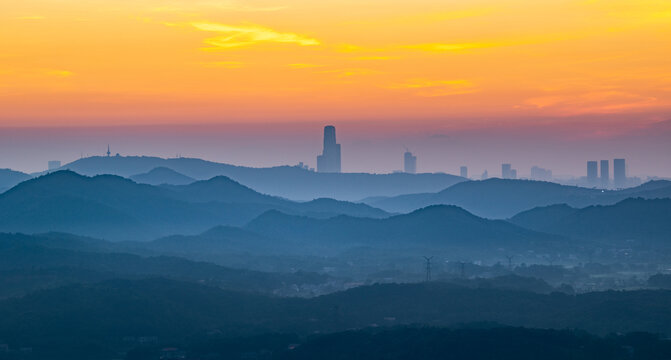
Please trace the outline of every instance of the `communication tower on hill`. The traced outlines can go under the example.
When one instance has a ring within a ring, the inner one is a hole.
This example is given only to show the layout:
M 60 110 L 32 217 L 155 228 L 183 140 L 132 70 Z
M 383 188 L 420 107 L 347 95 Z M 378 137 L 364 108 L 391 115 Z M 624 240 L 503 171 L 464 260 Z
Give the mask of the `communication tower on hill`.
M 431 281 L 431 260 L 433 257 L 434 256 L 428 257 L 424 256 L 424 258 L 426 262 L 426 277 L 425 281 L 427 282 Z

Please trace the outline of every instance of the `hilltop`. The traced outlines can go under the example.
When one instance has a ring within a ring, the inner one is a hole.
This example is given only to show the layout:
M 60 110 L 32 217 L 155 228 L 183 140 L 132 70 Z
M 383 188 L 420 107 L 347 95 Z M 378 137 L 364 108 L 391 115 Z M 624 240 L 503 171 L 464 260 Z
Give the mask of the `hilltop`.
M 22 182 L 32 178 L 31 175 L 9 169 L 0 169 L 0 193 L 1 193 L 9 189 Z
M 445 174 L 378 174 L 356 173 L 318 173 L 294 166 L 282 166 L 266 168 L 243 167 L 191 158 L 174 158 L 166 159 L 157 157 L 135 156 L 117 156 L 113 157 L 91 157 L 80 159 L 65 165 L 60 169 L 68 169 L 83 175 L 91 176 L 109 174 L 130 177 L 149 172 L 157 168 L 167 168 L 192 179 L 203 180 L 222 175 L 244 184 L 262 193 L 298 200 L 311 200 L 317 198 L 332 198 L 342 200 L 354 201 L 372 196 L 393 196 L 403 194 L 439 191 L 454 184 L 466 180 L 457 176 Z M 170 180 L 170 176 L 162 179 Z
M 23 182 L 0 196 L 0 231 L 34 233 L 55 231 L 115 240 L 147 240 L 171 234 L 195 234 L 219 225 L 243 225 L 266 211 L 274 209 L 294 214 L 319 217 L 329 217 L 341 214 L 372 217 L 386 217 L 388 213 L 362 204 L 320 200 L 313 202 L 301 203 L 261 194 L 230 179 L 221 176 L 187 185 L 176 186 L 155 186 L 137 183 L 115 175 L 84 176 L 70 171 L 59 171 Z
M 671 197 L 671 181 L 656 181 L 647 183 L 637 187 L 618 191 L 594 189 L 572 186 L 567 186 L 549 182 L 525 180 L 514 180 L 493 178 L 489 180 L 461 182 L 436 193 L 411 194 L 388 198 L 366 200 L 367 204 L 392 212 L 408 212 L 431 205 L 442 204 L 459 206 L 479 216 L 490 218 L 509 218 L 520 212 L 537 207 L 559 204 L 565 204 L 575 207 L 583 207 L 591 205 L 606 205 L 613 204 L 630 197 L 661 198 Z
M 536 208 L 519 214 L 511 218 L 511 222 L 523 227 L 539 231 L 582 239 L 597 239 L 601 241 L 627 243 L 627 245 L 650 250 L 650 247 L 669 246 L 668 240 L 671 236 L 671 199 L 649 199 L 633 198 L 624 200 L 613 205 L 603 206 L 591 206 L 579 209 L 564 205 L 559 205 Z

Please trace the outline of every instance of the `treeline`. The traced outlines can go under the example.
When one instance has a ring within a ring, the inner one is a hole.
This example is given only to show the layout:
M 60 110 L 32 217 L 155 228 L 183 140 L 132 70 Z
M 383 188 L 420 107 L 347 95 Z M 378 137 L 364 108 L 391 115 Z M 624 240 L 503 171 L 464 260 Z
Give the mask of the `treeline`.
M 574 295 L 558 293 L 545 294 L 499 289 L 473 288 L 441 283 L 372 285 L 310 299 L 269 297 L 257 294 L 236 292 L 190 283 L 161 279 L 117 280 L 87 285 L 75 285 L 36 292 L 24 297 L 0 302 L 0 337 L 12 348 L 30 347 L 43 350 L 58 345 L 70 344 L 75 347 L 87 342 L 115 348 L 123 338 L 152 336 L 164 343 L 183 343 L 189 339 L 206 337 L 210 334 L 249 335 L 272 332 L 293 333 L 304 336 L 316 333 L 331 333 L 355 328 L 386 327 L 414 324 L 441 326 L 478 322 L 486 322 L 534 328 L 577 328 L 599 335 L 642 331 L 659 334 L 671 334 L 671 291 L 658 290 L 654 291 L 602 292 Z

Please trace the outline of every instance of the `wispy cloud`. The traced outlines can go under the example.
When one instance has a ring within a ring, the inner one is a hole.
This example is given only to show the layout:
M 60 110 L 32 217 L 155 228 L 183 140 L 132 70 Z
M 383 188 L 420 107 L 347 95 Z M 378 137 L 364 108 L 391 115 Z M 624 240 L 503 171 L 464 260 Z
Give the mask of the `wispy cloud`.
M 16 19 L 23 20 L 40 20 L 45 19 L 45 17 L 40 15 L 31 15 L 27 16 L 21 16 Z
M 467 80 L 440 80 L 418 79 L 414 79 L 404 83 L 399 83 L 388 86 L 391 89 L 397 89 L 414 90 L 417 96 L 430 97 L 435 97 L 455 95 L 475 93 L 477 89 L 473 83 Z
M 73 75 L 73 72 L 66 70 L 55 70 L 51 69 L 53 70 L 46 70 L 46 74 L 53 76 L 60 77 L 69 77 Z
M 300 34 L 281 32 L 265 27 L 254 25 L 238 26 L 214 23 L 200 22 L 195 22 L 190 24 L 196 28 L 203 31 L 220 33 L 224 35 L 206 39 L 205 43 L 214 47 L 214 49 L 225 49 L 251 45 L 264 42 L 289 43 L 305 46 L 312 46 L 321 44 L 318 40 Z

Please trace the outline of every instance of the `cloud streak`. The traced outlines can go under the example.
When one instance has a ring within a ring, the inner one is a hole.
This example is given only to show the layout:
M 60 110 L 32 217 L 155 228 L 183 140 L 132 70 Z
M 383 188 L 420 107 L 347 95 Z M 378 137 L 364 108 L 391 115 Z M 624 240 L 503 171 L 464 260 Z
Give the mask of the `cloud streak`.
M 205 40 L 205 43 L 213 47 L 212 49 L 227 49 L 252 45 L 260 43 L 282 43 L 295 44 L 303 46 L 313 46 L 321 44 L 318 40 L 295 33 L 281 32 L 268 28 L 256 25 L 239 26 L 204 22 L 195 22 L 190 24 L 197 29 L 202 31 L 220 33 L 224 35 L 211 38 Z
M 30 15 L 28 16 L 23 16 L 17 17 L 17 19 L 22 20 L 41 20 L 45 19 L 45 17 L 40 15 Z

